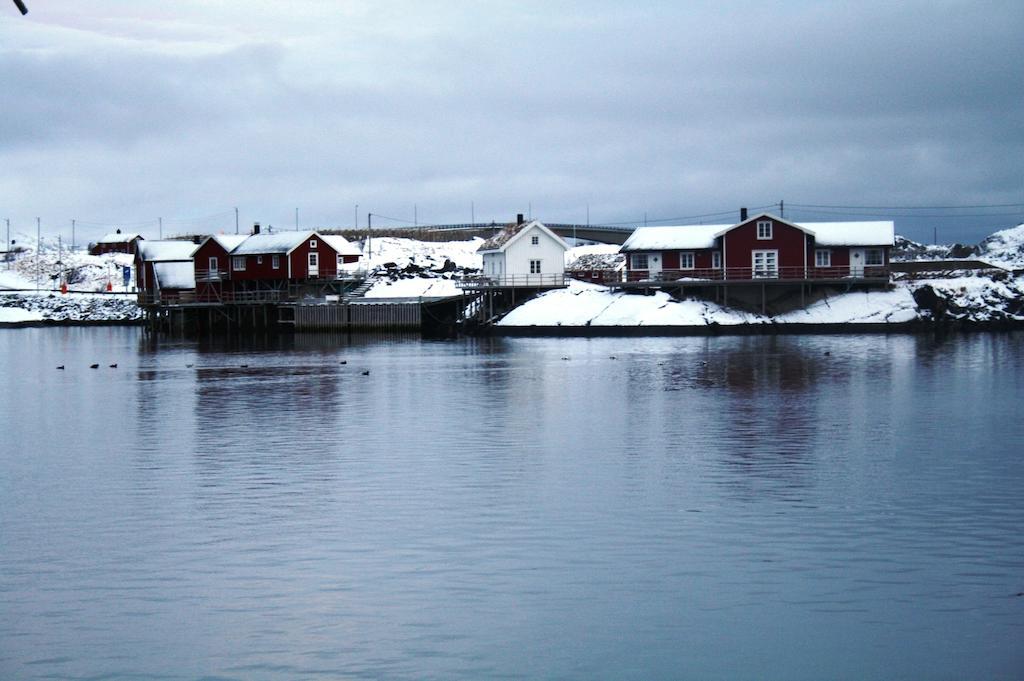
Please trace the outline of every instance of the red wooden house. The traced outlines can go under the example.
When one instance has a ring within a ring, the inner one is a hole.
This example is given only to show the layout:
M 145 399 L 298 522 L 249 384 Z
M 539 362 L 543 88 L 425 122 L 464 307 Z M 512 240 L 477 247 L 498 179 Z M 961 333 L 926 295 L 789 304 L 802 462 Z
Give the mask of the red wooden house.
M 196 287 L 196 299 L 205 302 L 222 300 L 226 286 L 230 291 L 230 253 L 239 245 L 247 239 L 249 235 L 214 235 L 205 238 L 195 249 L 192 255 Z
M 90 255 L 100 255 L 106 253 L 121 253 L 136 254 L 138 243 L 144 239 L 141 235 L 133 233 L 122 233 L 119 228 L 116 232 L 105 235 L 89 246 L 88 251 Z
M 708 225 L 637 228 L 619 251 L 627 255 L 627 281 L 672 281 L 684 279 L 732 281 L 774 279 L 798 280 L 863 279 L 888 279 L 889 252 L 894 243 L 894 226 L 892 221 L 859 222 L 797 223 L 764 213 L 731 225 Z

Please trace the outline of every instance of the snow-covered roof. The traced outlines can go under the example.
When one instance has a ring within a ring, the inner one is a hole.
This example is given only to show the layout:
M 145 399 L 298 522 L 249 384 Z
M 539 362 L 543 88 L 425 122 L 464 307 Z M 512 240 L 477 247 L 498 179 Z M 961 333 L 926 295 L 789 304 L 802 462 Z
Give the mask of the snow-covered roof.
M 148 241 L 143 239 L 138 245 L 138 255 L 145 261 L 190 261 L 196 246 L 192 241 L 178 240 Z
M 362 256 L 361 250 L 343 236 L 339 235 L 321 235 L 322 239 L 338 252 L 339 255 L 354 256 Z
M 522 223 L 513 223 L 506 226 L 499 232 L 484 242 L 478 249 L 478 253 L 504 251 L 521 235 L 533 227 L 537 227 L 558 243 L 563 249 L 568 250 L 568 244 L 537 219 Z
M 852 222 L 793 223 L 803 228 L 814 236 L 816 245 L 825 246 L 890 246 L 894 244 L 895 236 L 894 221 L 862 221 Z
M 130 242 L 137 238 L 142 238 L 138 233 L 125 233 L 115 232 L 113 233 L 108 233 L 96 241 L 97 244 L 103 244 L 126 243 Z
M 275 233 L 264 233 L 252 235 L 247 238 L 232 251 L 232 255 L 267 254 L 284 254 L 291 251 L 304 241 L 311 238 L 318 238 L 314 232 L 277 232 Z
M 163 289 L 195 289 L 194 268 L 192 262 L 174 261 L 168 262 L 158 262 L 154 264 L 155 275 L 158 286 Z
M 637 228 L 625 242 L 620 250 L 621 252 L 690 249 L 714 248 L 716 235 L 725 230 L 731 229 L 732 225 L 719 225 L 662 226 Z
M 218 234 L 212 236 L 226 251 L 230 252 L 250 237 L 249 235 L 235 234 Z
M 893 245 L 895 237 L 894 222 L 884 221 L 798 223 L 785 220 L 769 214 L 764 214 L 736 224 L 643 227 L 637 228 L 621 247 L 620 252 L 671 250 L 702 249 L 714 247 L 716 237 L 723 235 L 742 224 L 761 218 L 771 219 L 795 226 L 814 237 L 817 245 L 826 246 L 872 246 Z

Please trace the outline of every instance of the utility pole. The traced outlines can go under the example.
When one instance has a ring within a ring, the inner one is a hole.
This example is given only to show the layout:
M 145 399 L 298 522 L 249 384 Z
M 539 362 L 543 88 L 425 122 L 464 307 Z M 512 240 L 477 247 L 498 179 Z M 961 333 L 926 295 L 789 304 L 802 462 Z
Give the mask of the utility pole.
M 297 206 L 295 209 L 295 230 L 298 231 L 299 229 L 299 210 Z
M 162 241 L 162 217 L 158 217 L 158 227 L 159 231 L 158 233 L 159 237 Z
M 780 217 L 783 218 L 785 217 L 784 208 L 784 201 L 780 200 L 779 204 L 780 208 Z
M 36 261 L 36 291 L 39 292 L 39 283 L 41 274 L 40 269 L 41 234 L 40 219 L 41 218 L 37 217 L 37 238 Z
M 471 203 L 471 225 L 475 224 L 475 204 L 472 200 Z
M 532 202 L 528 202 L 528 220 L 532 221 Z
M 236 231 L 236 235 L 239 234 L 239 212 L 237 207 L 234 208 L 235 215 Z
M 647 213 L 645 210 L 644 215 L 644 225 L 646 228 L 647 224 Z
M 354 217 L 354 224 L 353 228 L 358 230 L 358 213 L 359 203 L 355 204 Z
M 75 248 L 75 231 L 76 221 L 77 220 L 73 219 L 71 220 L 72 226 L 72 234 L 71 251 L 73 252 Z
M 12 257 L 11 253 L 10 226 L 10 220 L 8 217 L 6 220 L 6 227 L 5 258 L 7 261 L 8 267 L 8 271 L 11 267 L 11 263 Z
M 368 213 L 368 219 L 367 242 L 367 259 L 372 253 L 372 237 L 371 233 L 372 227 L 372 213 Z
M 417 206 L 414 202 L 414 227 L 418 227 L 418 217 Z

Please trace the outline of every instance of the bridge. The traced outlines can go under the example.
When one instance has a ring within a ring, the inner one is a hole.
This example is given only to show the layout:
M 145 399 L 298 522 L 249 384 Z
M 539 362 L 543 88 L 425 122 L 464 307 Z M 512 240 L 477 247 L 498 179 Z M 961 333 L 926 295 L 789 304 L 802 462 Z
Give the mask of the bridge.
M 389 236 L 434 241 L 463 240 L 475 237 L 488 238 L 506 226 L 507 223 L 488 222 L 490 223 L 467 223 L 419 226 L 415 227 L 374 227 L 370 233 L 371 237 Z M 545 222 L 544 225 L 563 238 L 574 238 L 612 244 L 621 244 L 634 232 L 635 226 L 609 225 L 593 225 Z M 322 230 L 322 233 L 339 233 L 350 239 L 364 239 L 368 230 L 345 228 L 336 230 L 330 229 Z

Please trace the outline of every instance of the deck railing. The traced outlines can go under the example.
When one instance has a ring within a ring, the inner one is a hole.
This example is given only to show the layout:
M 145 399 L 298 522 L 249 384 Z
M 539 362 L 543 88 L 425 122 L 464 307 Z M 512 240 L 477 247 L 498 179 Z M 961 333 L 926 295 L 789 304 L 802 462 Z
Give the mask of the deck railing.
M 228 271 L 220 269 L 197 269 L 195 272 L 195 278 L 196 282 L 213 282 L 224 281 L 228 279 Z
M 775 268 L 755 268 L 751 267 L 719 268 L 669 269 L 654 273 L 644 270 L 635 270 L 627 272 L 626 280 L 630 282 L 653 281 L 664 282 L 693 280 L 698 281 L 822 280 L 832 280 L 847 279 L 858 280 L 867 279 L 871 280 L 888 279 L 890 275 L 888 266 L 866 266 L 853 271 L 849 266 L 819 267 L 787 266 Z
M 547 274 L 524 274 L 489 276 L 485 275 L 466 277 L 457 282 L 458 288 L 473 289 L 486 288 L 535 287 L 539 288 L 550 287 L 563 287 L 567 285 L 568 276 L 563 273 L 551 273 Z

